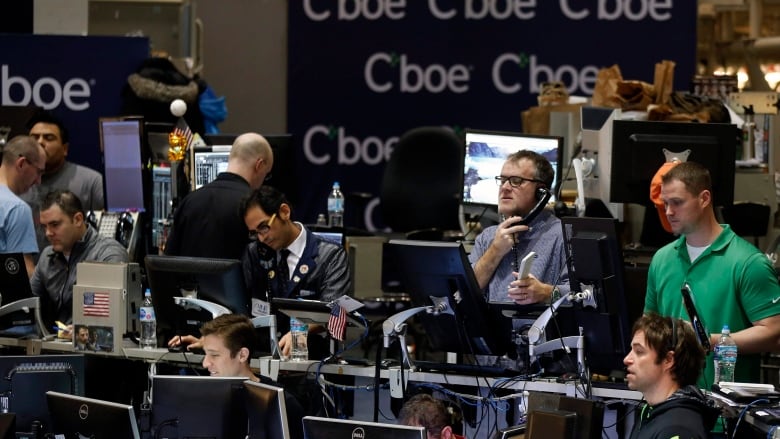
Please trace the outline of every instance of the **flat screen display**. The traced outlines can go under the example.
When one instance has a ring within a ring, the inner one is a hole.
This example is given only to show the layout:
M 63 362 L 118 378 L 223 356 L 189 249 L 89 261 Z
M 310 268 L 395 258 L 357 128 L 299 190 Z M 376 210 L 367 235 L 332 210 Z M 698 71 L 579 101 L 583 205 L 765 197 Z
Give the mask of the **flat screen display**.
M 467 130 L 465 134 L 464 185 L 463 202 L 467 204 L 497 205 L 499 188 L 496 183 L 494 177 L 500 175 L 502 166 L 509 155 L 520 150 L 531 150 L 544 156 L 551 164 L 556 173 L 553 182 L 553 197 L 550 202 L 554 201 L 560 179 L 560 166 L 563 143 L 563 137 L 529 135 L 520 133 L 472 130 Z
M 122 120 L 103 118 L 99 120 L 100 134 L 100 141 L 104 159 L 105 171 L 105 187 L 106 209 L 111 212 L 123 212 L 128 211 L 141 212 L 145 211 L 142 177 L 143 168 L 141 155 L 142 135 L 142 119 L 126 119 Z

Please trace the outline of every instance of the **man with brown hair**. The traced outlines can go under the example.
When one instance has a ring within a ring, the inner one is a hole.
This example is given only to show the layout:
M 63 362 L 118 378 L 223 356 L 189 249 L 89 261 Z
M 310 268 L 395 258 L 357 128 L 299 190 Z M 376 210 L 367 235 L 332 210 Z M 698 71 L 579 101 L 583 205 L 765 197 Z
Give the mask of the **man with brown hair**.
M 705 352 L 689 323 L 679 319 L 664 317 L 652 313 L 643 315 L 634 323 L 631 350 L 624 360 L 627 370 L 627 381 L 630 389 L 640 391 L 647 403 L 640 408 L 630 439 L 681 438 L 707 438 L 717 418 L 719 410 L 709 403 L 695 384 L 704 366 Z
M 430 395 L 422 393 L 414 396 L 404 403 L 399 413 L 398 419 L 398 423 L 402 425 L 426 427 L 427 439 L 462 439 L 462 437 L 454 433 L 451 425 L 451 415 L 444 404 Z

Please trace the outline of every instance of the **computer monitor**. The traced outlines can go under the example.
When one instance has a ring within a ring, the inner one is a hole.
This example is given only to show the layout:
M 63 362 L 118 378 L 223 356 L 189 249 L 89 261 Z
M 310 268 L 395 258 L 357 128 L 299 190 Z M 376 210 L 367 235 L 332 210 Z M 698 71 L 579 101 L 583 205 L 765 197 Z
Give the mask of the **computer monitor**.
M 48 408 L 51 414 L 53 437 L 71 439 L 87 438 L 98 439 L 141 439 L 133 406 L 50 391 L 46 395 Z
M 184 297 L 191 296 L 224 306 L 233 313 L 250 315 L 250 298 L 245 282 L 240 260 L 160 255 L 147 255 L 145 259 L 147 278 L 157 316 L 158 336 L 162 335 L 165 341 L 177 334 L 197 334 L 201 324 L 214 318 L 209 312 L 183 308 L 175 303 L 174 297 Z
M 284 389 L 248 380 L 244 382 L 246 394 L 246 408 L 248 416 L 248 439 L 291 439 L 291 429 L 300 433 L 301 426 L 290 425 L 288 420 Z M 296 437 L 302 437 L 299 433 Z
M 83 355 L 62 355 L 14 356 L 0 356 L 0 395 L 5 395 L 9 397 L 9 411 L 17 414 L 16 426 L 19 431 L 30 431 L 32 422 L 37 420 L 42 422 L 45 431 L 51 432 L 49 426 L 51 425 L 49 413 L 46 409 L 46 391 L 50 390 L 77 395 L 84 395 L 85 364 Z
M 244 382 L 247 378 L 239 377 L 188 376 L 172 375 L 157 375 L 152 377 L 152 406 L 151 421 L 154 437 L 203 438 L 211 437 L 218 438 L 244 438 L 247 432 L 247 414 Z
M 123 212 L 128 211 L 141 212 L 145 211 L 144 195 L 142 149 L 143 129 L 143 120 L 139 117 L 129 117 L 125 118 L 99 118 L 100 145 L 104 160 L 105 172 L 105 188 L 106 210 L 113 212 Z
M 448 306 L 448 312 L 438 314 L 420 313 L 415 316 L 423 325 L 433 351 L 469 354 L 502 355 L 508 351 L 511 344 L 511 319 L 503 317 L 498 310 L 491 310 L 478 284 L 464 248 L 460 243 L 432 241 L 391 240 L 386 245 L 388 259 L 382 263 L 392 264 L 405 290 L 410 296 L 413 306 L 424 306 L 435 305 L 435 300 L 444 300 Z
M 294 204 L 299 200 L 298 187 L 298 179 L 296 171 L 296 146 L 294 142 L 294 137 L 290 134 L 263 134 L 273 150 L 274 160 L 272 170 L 264 184 L 276 188 L 285 194 L 290 202 Z M 219 173 L 226 169 L 230 148 L 238 134 L 218 134 L 214 135 L 205 135 L 204 140 L 211 146 L 196 148 L 194 152 L 195 165 L 193 170 L 197 187 L 210 181 Z
M 374 439 L 426 439 L 426 429 L 422 427 L 359 421 L 306 416 L 303 420 L 304 438 L 309 439 L 353 439 L 357 438 Z
M 0 309 L 0 336 L 11 337 L 33 336 L 37 334 L 36 323 L 36 314 L 34 309 L 22 308 L 11 305 L 16 301 L 32 297 L 31 287 L 22 253 L 11 253 L 7 254 L 0 254 L 0 307 L 6 307 Z
M 740 141 L 740 131 L 735 125 L 716 123 L 696 123 L 614 120 L 612 131 L 612 158 L 610 196 L 610 202 L 650 205 L 649 192 L 651 180 L 660 167 L 667 161 L 663 150 L 679 153 L 690 150 L 687 160 L 699 163 L 709 170 L 712 178 L 714 204 L 720 206 L 733 205 L 734 195 L 736 147 Z
M 531 135 L 519 133 L 467 129 L 465 135 L 464 186 L 463 203 L 470 204 L 497 206 L 499 189 L 493 177 L 500 175 L 502 166 L 509 155 L 520 150 L 530 150 L 538 153 L 547 158 L 555 171 L 555 176 L 552 187 L 553 197 L 550 201 L 555 201 L 555 197 L 560 180 L 563 143 L 563 137 Z
M 625 288 L 624 264 L 621 247 L 616 230 L 617 220 L 609 218 L 565 217 L 561 219 L 565 242 L 570 284 L 572 292 L 592 291 L 596 307 L 587 306 L 582 302 L 576 302 L 572 308 L 559 308 L 557 323 L 565 335 L 579 335 L 579 328 L 584 329 L 586 361 L 592 372 L 608 375 L 612 372 L 624 369 L 623 359 L 630 350 L 631 333 L 630 329 L 632 323 L 638 315 L 631 315 Z M 641 296 L 645 292 L 631 292 Z

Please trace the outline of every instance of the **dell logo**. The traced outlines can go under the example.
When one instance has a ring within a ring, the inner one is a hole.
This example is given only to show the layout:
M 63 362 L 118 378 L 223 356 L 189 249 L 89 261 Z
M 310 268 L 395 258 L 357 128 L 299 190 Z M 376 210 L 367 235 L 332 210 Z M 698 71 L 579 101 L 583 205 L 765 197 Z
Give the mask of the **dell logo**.
M 82 111 L 88 109 L 90 105 L 89 100 L 91 93 L 90 85 L 84 78 L 70 78 L 62 85 L 56 78 L 44 76 L 32 82 L 21 76 L 12 76 L 9 71 L 9 66 L 4 63 L 0 69 L 0 105 L 9 106 L 25 106 L 33 104 L 48 110 L 56 108 L 63 104 L 72 111 Z
M 365 439 L 365 433 L 362 427 L 358 427 L 353 430 L 352 434 L 351 439 Z
M 80 419 L 84 420 L 88 417 L 89 413 L 89 409 L 87 404 L 82 404 L 79 408 L 78 414 L 79 414 Z

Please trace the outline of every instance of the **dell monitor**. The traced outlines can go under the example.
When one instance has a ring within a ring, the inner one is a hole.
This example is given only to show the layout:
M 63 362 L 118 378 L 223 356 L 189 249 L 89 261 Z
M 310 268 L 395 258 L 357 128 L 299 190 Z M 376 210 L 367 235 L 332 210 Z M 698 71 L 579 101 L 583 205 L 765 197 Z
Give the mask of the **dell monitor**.
M 420 313 L 416 315 L 425 328 L 427 336 L 434 351 L 468 354 L 502 355 L 508 351 L 511 344 L 511 319 L 500 317 L 500 312 L 494 313 L 489 309 L 488 304 L 478 284 L 466 253 L 460 243 L 431 241 L 391 240 L 386 246 L 387 252 L 382 255 L 388 258 L 386 263 L 392 265 L 406 291 L 410 295 L 413 306 L 430 306 L 443 299 L 448 305 L 448 311 L 438 314 Z
M 145 259 L 147 277 L 157 315 L 158 336 L 162 335 L 166 341 L 175 335 L 197 334 L 201 324 L 212 319 L 211 313 L 204 310 L 186 309 L 175 303 L 175 297 L 193 297 L 221 305 L 233 313 L 250 315 L 250 298 L 245 282 L 241 262 L 237 260 L 178 256 L 148 255 Z
M 307 416 L 303 418 L 304 438 L 309 439 L 355 439 L 359 438 L 372 439 L 427 439 L 425 427 L 368 422 Z
M 577 293 L 587 290 L 591 291 L 595 302 L 595 307 L 588 305 L 586 301 L 576 303 L 570 308 L 559 308 L 559 315 L 557 321 L 563 333 L 567 335 L 579 335 L 579 327 L 584 330 L 586 360 L 591 372 L 607 375 L 614 371 L 624 370 L 623 359 L 630 350 L 631 333 L 629 328 L 637 316 L 630 312 L 628 293 L 625 289 L 624 263 L 620 244 L 616 230 L 617 220 L 609 218 L 565 217 L 561 219 L 564 237 L 571 291 Z M 643 297 L 644 291 L 630 293 Z
M 140 439 L 140 434 L 132 405 L 126 405 L 79 396 L 70 395 L 52 391 L 47 391 L 46 396 L 49 412 L 51 412 L 53 437 L 69 439 L 91 438 L 96 439 Z
M 43 424 L 45 432 L 50 432 L 50 416 L 46 408 L 46 392 L 50 390 L 65 393 L 77 395 L 84 395 L 85 363 L 83 355 L 46 355 L 24 356 L 0 356 L 0 394 L 8 396 L 8 410 L 17 414 L 16 424 L 18 431 L 31 431 L 32 421 L 39 421 Z
M 244 377 L 221 377 L 203 376 L 157 375 L 152 377 L 152 403 L 151 424 L 155 437 L 182 438 L 244 438 L 247 433 L 247 416 L 245 398 Z
M 536 152 L 545 157 L 550 163 L 555 171 L 555 176 L 551 190 L 555 196 L 560 181 L 563 138 L 559 137 L 532 135 L 508 132 L 486 131 L 467 129 L 465 135 L 464 186 L 463 203 L 498 207 L 498 189 L 494 177 L 500 175 L 502 167 L 508 156 L 520 150 L 528 150 Z

